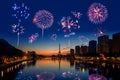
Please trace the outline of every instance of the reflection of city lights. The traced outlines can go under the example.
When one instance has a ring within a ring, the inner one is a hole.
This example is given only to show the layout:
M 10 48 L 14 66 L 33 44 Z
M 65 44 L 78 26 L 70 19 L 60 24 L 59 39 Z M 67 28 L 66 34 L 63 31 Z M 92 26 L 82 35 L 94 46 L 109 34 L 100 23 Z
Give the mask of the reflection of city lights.
M 1 77 L 3 77 L 4 73 L 3 75 L 3 71 L 1 71 Z
M 115 67 L 113 63 L 112 67 L 114 68 Z
M 82 68 L 82 73 L 86 72 L 85 71 L 85 68 Z

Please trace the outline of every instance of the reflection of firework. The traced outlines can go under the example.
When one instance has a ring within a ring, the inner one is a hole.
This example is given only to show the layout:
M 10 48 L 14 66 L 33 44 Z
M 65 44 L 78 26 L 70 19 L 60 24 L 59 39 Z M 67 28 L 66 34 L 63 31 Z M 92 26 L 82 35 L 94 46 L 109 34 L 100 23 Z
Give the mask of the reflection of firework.
M 21 22 L 22 19 L 28 19 L 28 18 L 30 15 L 29 11 L 30 9 L 23 3 L 20 5 L 15 4 L 12 6 L 12 10 L 13 9 L 15 13 L 11 15 L 14 17 L 19 20 L 17 21 L 20 22 Z
M 21 27 L 18 23 L 18 25 L 14 24 L 12 26 L 12 31 L 15 33 L 17 33 L 17 38 L 18 36 L 17 41 L 17 46 L 19 46 L 19 35 L 24 33 L 24 29 L 22 25 Z
M 29 43 L 31 43 L 36 40 L 39 35 L 38 33 L 34 33 L 36 34 L 32 34 L 29 38 Z
M 89 8 L 88 12 L 88 16 L 90 21 L 96 24 L 99 23 L 104 22 L 106 19 L 108 15 L 108 12 L 105 6 L 100 3 L 93 3 Z
M 53 80 L 55 78 L 55 74 L 50 72 L 44 72 L 40 74 L 38 74 L 36 75 L 37 79 L 40 80 Z
M 39 10 L 35 15 L 33 19 L 33 23 L 38 26 L 38 27 L 42 29 L 42 37 L 44 33 L 44 29 L 51 27 L 54 21 L 54 17 L 53 16 L 49 11 L 45 10 Z
M 101 75 L 93 74 L 91 75 L 89 75 L 89 80 L 107 80 L 107 78 Z
M 54 33 L 51 37 L 51 39 L 55 41 L 57 37 L 56 33 L 55 35 Z
M 81 44 L 84 45 L 88 45 L 89 39 L 87 37 L 83 36 L 79 36 L 78 39 L 79 39 Z

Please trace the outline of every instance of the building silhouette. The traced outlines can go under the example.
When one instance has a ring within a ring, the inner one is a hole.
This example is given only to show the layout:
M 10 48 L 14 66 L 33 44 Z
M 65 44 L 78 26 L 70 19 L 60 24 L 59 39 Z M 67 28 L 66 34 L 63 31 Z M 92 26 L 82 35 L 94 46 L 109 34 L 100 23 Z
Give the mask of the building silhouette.
M 93 40 L 92 40 L 90 41 L 89 42 L 88 53 L 92 55 L 93 54 L 97 53 L 96 49 L 97 51 L 97 41 Z
M 70 49 L 70 55 L 73 56 L 74 56 L 74 49 Z
M 119 53 L 120 51 L 120 31 L 119 33 L 113 34 L 112 38 L 113 38 L 112 44 L 113 42 L 112 46 L 113 48 L 112 52 Z
M 80 56 L 80 46 L 75 46 L 75 55 Z
M 109 40 L 109 53 L 112 53 L 112 41 L 114 40 L 110 39 Z
M 109 51 L 109 36 L 108 35 L 105 35 L 98 37 L 98 53 L 103 54 L 110 52 Z
M 88 46 L 81 46 L 80 51 L 81 55 L 86 55 L 88 52 Z

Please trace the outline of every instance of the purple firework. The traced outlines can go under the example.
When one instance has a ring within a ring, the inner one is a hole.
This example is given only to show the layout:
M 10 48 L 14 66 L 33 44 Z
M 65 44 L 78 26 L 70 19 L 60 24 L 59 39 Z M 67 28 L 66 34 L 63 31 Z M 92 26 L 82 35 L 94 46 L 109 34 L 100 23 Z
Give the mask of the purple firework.
M 36 34 L 32 34 L 29 38 L 29 43 L 31 43 L 36 40 L 39 35 L 38 33 L 34 33 Z
M 54 33 L 51 37 L 51 39 L 55 41 L 57 39 L 57 35 L 55 34 Z
M 108 16 L 108 11 L 106 7 L 100 3 L 93 3 L 89 8 L 88 12 L 88 16 L 90 21 L 96 24 L 104 22 Z
M 37 12 L 36 13 L 33 19 L 33 23 L 38 27 L 42 29 L 42 36 L 43 38 L 44 30 L 45 29 L 51 27 L 54 21 L 54 17 L 53 17 L 52 13 L 48 12 L 50 11 L 44 10 L 40 10 Z

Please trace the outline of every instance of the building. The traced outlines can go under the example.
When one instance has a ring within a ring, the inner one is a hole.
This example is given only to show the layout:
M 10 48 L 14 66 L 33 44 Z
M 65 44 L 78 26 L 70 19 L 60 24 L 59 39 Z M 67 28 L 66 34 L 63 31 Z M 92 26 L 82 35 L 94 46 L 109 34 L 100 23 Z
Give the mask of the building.
M 70 49 L 70 55 L 73 56 L 74 56 L 74 49 Z
M 98 38 L 98 53 L 102 54 L 109 53 L 109 36 L 108 35 L 104 35 L 99 37 Z
M 75 46 L 75 55 L 78 55 L 79 57 L 80 53 L 80 46 Z
M 96 52 L 97 48 L 97 41 L 93 40 L 89 41 L 88 53 L 93 54 L 94 53 L 98 53 Z
M 88 52 L 88 46 L 81 46 L 80 51 L 81 55 L 86 55 Z
M 113 42 L 112 48 L 113 46 L 112 52 L 119 53 L 120 51 L 120 33 L 115 33 L 117 34 L 113 34 L 112 38 L 113 38 L 112 44 Z
M 112 39 L 109 39 L 109 53 L 112 53 Z

